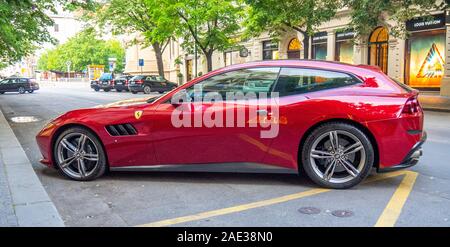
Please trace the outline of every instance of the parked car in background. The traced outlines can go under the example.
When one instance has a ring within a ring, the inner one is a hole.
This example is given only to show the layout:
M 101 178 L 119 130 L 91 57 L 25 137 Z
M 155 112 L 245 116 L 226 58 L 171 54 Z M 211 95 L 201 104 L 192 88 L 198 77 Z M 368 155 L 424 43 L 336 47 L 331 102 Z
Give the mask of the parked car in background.
M 112 73 L 103 73 L 98 80 L 95 80 L 91 81 L 91 88 L 95 90 L 95 91 L 99 91 L 101 89 L 105 91 L 105 92 L 109 92 L 110 90 L 114 88 L 114 82 L 113 77 L 114 79 L 114 74 Z
M 20 92 L 18 93 L 23 94 L 26 92 L 32 93 L 37 90 L 39 90 L 39 84 L 34 81 L 34 79 L 27 78 L 12 77 L 8 78 L 7 78 L 0 81 L 0 94 L 4 94 L 6 92 Z
M 134 94 L 138 93 L 139 92 L 143 92 L 146 94 L 148 94 L 152 92 L 157 92 L 162 93 L 166 91 L 169 91 L 179 86 L 175 83 L 167 80 L 161 76 L 157 75 L 137 75 L 132 78 L 129 83 L 129 90 Z
M 128 87 L 129 81 L 129 80 L 134 77 L 131 75 L 122 75 L 117 77 L 113 80 L 114 88 L 117 92 L 125 91 L 129 91 Z

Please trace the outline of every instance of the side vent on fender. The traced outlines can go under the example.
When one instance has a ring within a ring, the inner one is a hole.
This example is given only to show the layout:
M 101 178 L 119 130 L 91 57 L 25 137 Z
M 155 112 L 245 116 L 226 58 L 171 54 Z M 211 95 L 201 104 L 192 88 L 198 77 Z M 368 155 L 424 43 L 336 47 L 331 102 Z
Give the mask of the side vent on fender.
M 137 135 L 137 132 L 133 125 L 129 124 L 120 124 L 116 125 L 110 125 L 106 126 L 106 129 L 110 135 L 115 136 L 122 136 L 133 135 Z

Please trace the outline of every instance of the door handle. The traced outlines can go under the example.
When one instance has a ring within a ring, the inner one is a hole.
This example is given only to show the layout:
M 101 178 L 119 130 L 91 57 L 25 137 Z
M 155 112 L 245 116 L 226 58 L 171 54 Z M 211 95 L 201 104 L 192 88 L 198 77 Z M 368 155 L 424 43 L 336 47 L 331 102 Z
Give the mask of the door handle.
M 261 116 L 267 116 L 268 115 L 268 111 L 266 110 L 257 110 L 257 114 Z

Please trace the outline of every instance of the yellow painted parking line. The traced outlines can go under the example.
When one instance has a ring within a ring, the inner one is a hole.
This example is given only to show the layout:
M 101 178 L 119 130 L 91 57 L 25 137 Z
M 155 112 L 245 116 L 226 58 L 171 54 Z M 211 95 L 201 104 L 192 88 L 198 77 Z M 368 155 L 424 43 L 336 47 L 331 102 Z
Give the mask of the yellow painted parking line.
M 191 215 L 174 218 L 150 223 L 146 224 L 138 225 L 138 227 L 159 227 L 166 226 L 199 220 L 212 217 L 234 213 L 256 208 L 277 204 L 318 194 L 331 191 L 331 189 L 313 189 L 293 194 L 251 203 L 234 206 L 226 208 L 203 212 Z M 378 181 L 411 173 L 415 173 L 417 177 L 417 173 L 413 172 L 405 171 L 395 171 L 397 172 L 386 173 L 371 177 L 365 180 L 364 184 Z
M 409 195 L 412 190 L 417 177 L 419 173 L 413 172 L 406 172 L 405 176 L 388 203 L 382 214 L 375 225 L 375 227 L 393 227 L 401 213 L 403 207 Z

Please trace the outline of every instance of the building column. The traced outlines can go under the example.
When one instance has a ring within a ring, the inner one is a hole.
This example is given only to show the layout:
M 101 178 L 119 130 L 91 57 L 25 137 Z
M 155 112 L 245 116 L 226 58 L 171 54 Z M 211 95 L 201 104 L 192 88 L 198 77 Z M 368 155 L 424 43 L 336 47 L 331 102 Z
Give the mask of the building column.
M 450 96 L 450 23 L 446 23 L 446 46 L 444 60 L 445 58 L 445 65 L 444 74 L 443 78 L 441 82 L 441 87 L 440 92 L 441 96 Z
M 402 82 L 404 82 L 404 69 L 405 47 L 405 40 L 394 38 L 393 37 L 389 39 L 388 44 L 388 74 L 389 76 L 398 80 Z
M 335 36 L 335 32 L 334 30 L 328 32 L 327 45 L 327 53 L 326 60 L 329 61 L 334 61 L 335 59 L 335 51 L 336 43 Z

